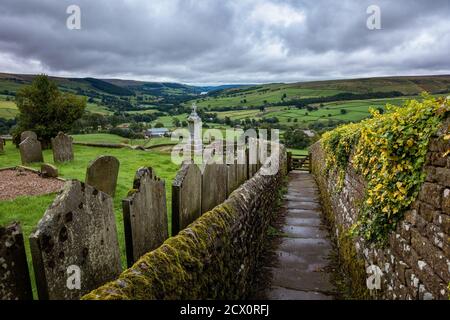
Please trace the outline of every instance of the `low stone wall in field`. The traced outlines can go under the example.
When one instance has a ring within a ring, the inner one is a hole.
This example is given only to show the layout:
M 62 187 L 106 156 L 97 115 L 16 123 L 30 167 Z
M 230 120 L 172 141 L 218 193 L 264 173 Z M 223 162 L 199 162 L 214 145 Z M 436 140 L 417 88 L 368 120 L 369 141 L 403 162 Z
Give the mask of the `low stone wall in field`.
M 325 156 L 320 141 L 310 148 L 312 170 L 320 188 L 324 208 L 333 226 L 338 244 L 341 263 L 345 273 L 352 277 L 353 295 L 362 298 L 404 299 L 448 299 L 450 278 L 450 246 L 448 241 L 450 233 L 450 158 L 443 156 L 450 147 L 450 142 L 443 139 L 443 130 L 430 140 L 426 162 L 424 169 L 427 177 L 416 200 L 405 214 L 403 221 L 398 226 L 396 232 L 391 233 L 387 247 L 379 248 L 369 244 L 360 238 L 351 238 L 348 234 L 349 229 L 357 220 L 360 205 L 364 198 L 366 187 L 364 179 L 353 170 L 352 165 L 347 166 L 343 187 L 339 190 L 337 173 L 325 173 Z M 366 282 L 375 286 L 377 274 L 380 275 L 380 289 L 372 288 L 369 292 Z
M 262 175 L 260 171 L 231 194 L 226 201 L 201 216 L 176 236 L 169 239 L 159 248 L 146 254 L 116 280 L 108 283 L 87 295 L 83 299 L 243 299 L 252 294 L 258 261 L 260 260 L 268 227 L 273 218 L 277 201 L 284 178 L 287 172 L 286 151 L 281 153 L 281 167 L 276 175 Z

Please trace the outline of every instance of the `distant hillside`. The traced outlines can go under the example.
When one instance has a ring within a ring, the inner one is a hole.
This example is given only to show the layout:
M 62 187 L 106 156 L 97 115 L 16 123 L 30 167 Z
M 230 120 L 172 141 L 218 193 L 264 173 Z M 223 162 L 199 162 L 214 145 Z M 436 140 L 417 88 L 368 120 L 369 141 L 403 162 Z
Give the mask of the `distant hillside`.
M 425 91 L 436 94 L 450 92 L 450 75 L 441 75 L 437 76 L 415 76 L 370 78 L 304 82 L 285 84 L 266 84 L 250 86 L 238 88 L 233 88 L 210 93 L 206 96 L 196 100 L 199 106 L 207 108 L 211 110 L 223 110 L 229 108 L 249 108 L 267 105 L 291 105 L 301 101 L 319 102 L 320 98 L 324 98 L 329 97 L 324 102 L 330 101 L 334 99 L 338 101 L 346 97 L 353 98 L 364 99 L 380 97 L 390 97 L 399 95 L 415 95 Z

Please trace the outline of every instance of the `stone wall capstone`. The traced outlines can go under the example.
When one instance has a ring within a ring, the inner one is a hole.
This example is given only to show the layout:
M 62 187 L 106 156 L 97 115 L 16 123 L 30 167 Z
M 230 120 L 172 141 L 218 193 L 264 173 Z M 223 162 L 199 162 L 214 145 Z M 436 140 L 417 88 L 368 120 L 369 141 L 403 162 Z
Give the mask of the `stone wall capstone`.
M 53 203 L 47 210 L 30 237 L 30 245 L 39 297 L 42 300 L 70 300 L 77 299 L 97 287 L 115 278 L 121 271 L 121 260 L 112 197 L 90 186 L 75 180 L 67 182 L 63 190 L 56 198 Z M 71 283 L 70 275 L 78 274 L 80 287 L 69 287 L 67 283 Z
M 33 298 L 25 249 L 22 231 L 18 223 L 12 223 L 11 225 L 4 227 L 0 227 L 0 300 L 30 300 Z
M 312 170 L 318 183 L 329 220 L 333 223 L 343 266 L 354 279 L 352 285 L 366 288 L 366 279 L 371 276 L 366 271 L 378 270 L 382 272 L 380 290 L 370 290 L 370 297 L 386 299 L 448 299 L 449 294 L 448 287 L 450 280 L 450 245 L 448 240 L 450 235 L 450 157 L 444 155 L 450 148 L 450 141 L 443 139 L 445 129 L 440 131 L 430 140 L 424 172 L 426 179 L 416 200 L 405 213 L 403 221 L 398 224 L 396 231 L 391 234 L 386 248 L 380 248 L 367 243 L 361 238 L 346 240 L 346 233 L 356 221 L 359 213 L 359 205 L 364 198 L 366 190 L 366 184 L 363 178 L 354 171 L 350 164 L 347 169 L 342 190 L 338 190 L 337 175 L 331 172 L 328 177 L 325 173 L 325 156 L 320 141 L 310 148 Z M 443 128 L 448 128 L 450 122 L 448 118 L 443 124 Z M 350 251 L 355 253 L 348 257 Z
M 144 254 L 157 248 L 168 238 L 168 224 L 165 189 L 165 181 L 159 179 L 151 168 L 142 168 L 137 171 L 134 181 L 133 187 L 134 191 L 130 196 L 122 201 L 124 218 L 125 234 L 127 256 L 128 266 L 130 266 Z
M 197 219 L 201 214 L 202 179 L 201 171 L 197 165 L 192 163 L 184 163 L 174 179 L 172 186 L 172 235 L 176 235 L 180 231 Z
M 101 156 L 96 159 L 90 162 L 87 168 L 85 183 L 92 186 L 97 189 L 108 194 L 109 195 L 114 197 L 117 184 L 120 163 L 118 159 L 112 156 Z
M 52 149 L 54 162 L 66 162 L 74 160 L 73 147 L 73 139 L 71 136 L 67 135 L 60 131 L 57 136 L 51 139 Z

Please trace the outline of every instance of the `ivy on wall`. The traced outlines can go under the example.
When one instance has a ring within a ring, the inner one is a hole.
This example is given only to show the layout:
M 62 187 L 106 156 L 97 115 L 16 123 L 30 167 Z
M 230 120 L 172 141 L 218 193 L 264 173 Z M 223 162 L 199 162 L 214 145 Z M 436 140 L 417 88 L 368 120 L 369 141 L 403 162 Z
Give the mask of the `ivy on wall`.
M 395 229 L 397 224 L 402 218 L 404 212 L 415 199 L 425 178 L 423 168 L 430 138 L 438 129 L 443 118 L 448 115 L 450 108 L 449 101 L 442 98 L 436 99 L 424 93 L 422 102 L 414 100 L 407 101 L 404 105 L 399 107 L 387 105 L 388 112 L 382 115 L 376 111 L 371 111 L 373 117 L 356 124 L 345 125 L 323 135 L 322 144 L 326 154 L 326 161 L 327 173 L 331 170 L 337 170 L 339 184 L 342 185 L 346 169 L 352 154 L 352 164 L 358 173 L 365 177 L 367 184 L 365 200 L 361 205 L 360 215 L 351 232 L 369 241 L 383 244 L 387 239 L 388 234 Z

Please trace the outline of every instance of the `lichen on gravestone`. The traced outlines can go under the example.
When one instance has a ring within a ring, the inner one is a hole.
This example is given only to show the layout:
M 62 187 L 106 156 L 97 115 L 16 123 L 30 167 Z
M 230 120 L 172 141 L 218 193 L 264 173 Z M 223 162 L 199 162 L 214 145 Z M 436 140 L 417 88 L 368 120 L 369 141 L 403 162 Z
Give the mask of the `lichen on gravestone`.
M 121 271 L 121 260 L 112 197 L 92 187 L 76 180 L 66 182 L 64 189 L 56 198 L 53 203 L 47 210 L 30 237 L 30 245 L 38 292 L 40 299 L 63 300 L 69 300 L 78 299 L 86 293 L 115 278 Z M 70 271 L 78 268 L 80 288 L 68 286 L 69 276 L 74 276 Z

